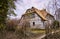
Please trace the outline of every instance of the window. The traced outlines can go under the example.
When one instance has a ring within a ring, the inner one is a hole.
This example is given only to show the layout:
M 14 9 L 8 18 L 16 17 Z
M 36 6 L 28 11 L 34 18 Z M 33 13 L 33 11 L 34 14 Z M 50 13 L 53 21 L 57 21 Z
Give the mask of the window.
M 32 18 L 35 18 L 35 14 L 33 12 L 32 14 Z
M 35 22 L 33 22 L 33 26 L 35 26 Z

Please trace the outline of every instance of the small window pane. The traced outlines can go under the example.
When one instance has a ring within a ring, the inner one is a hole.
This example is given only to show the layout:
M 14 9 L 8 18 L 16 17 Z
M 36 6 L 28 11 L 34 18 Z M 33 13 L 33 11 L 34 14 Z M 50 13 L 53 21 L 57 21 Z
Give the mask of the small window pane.
M 31 15 L 31 18 L 35 18 L 35 14 L 33 12 Z
M 33 22 L 33 26 L 35 26 L 35 22 Z

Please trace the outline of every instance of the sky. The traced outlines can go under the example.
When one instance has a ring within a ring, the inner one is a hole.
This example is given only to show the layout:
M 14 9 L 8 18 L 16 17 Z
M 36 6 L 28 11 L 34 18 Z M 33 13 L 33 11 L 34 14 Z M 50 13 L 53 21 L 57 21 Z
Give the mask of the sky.
M 16 18 L 20 19 L 22 15 L 23 14 L 24 14 L 26 10 L 32 7 L 32 6 L 38 9 L 44 9 L 48 7 L 46 6 L 50 3 L 48 2 L 51 2 L 51 0 L 17 0 L 19 1 L 15 2 L 16 8 L 17 9 L 13 11 L 18 15 L 14 17 L 15 16 L 11 16 L 11 18 Z M 52 2 L 51 4 L 53 4 Z M 51 8 L 50 10 L 52 10 Z M 53 14 L 52 12 L 51 14 Z M 50 4 L 50 6 L 51 6 L 51 5 Z

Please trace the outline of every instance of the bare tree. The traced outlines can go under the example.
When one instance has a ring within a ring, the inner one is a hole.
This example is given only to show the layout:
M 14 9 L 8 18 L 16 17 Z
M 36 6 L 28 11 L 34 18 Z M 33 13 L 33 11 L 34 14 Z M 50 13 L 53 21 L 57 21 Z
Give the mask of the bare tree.
M 6 25 L 8 30 L 15 29 L 17 26 L 19 22 L 19 20 L 15 19 L 11 19 L 6 21 Z

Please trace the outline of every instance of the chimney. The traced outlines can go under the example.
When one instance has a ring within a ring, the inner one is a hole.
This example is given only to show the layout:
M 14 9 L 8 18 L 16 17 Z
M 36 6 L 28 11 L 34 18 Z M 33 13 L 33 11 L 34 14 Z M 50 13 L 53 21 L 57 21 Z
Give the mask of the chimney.
M 30 9 L 35 10 L 35 8 L 33 7 Z

